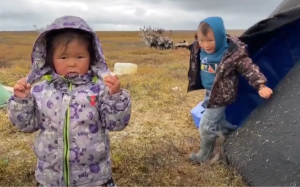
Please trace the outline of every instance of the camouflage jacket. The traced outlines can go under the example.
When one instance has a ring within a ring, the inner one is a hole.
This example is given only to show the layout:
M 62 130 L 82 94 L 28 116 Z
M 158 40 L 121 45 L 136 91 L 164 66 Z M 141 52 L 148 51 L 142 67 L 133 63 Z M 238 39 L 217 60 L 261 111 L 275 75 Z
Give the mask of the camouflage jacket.
M 257 89 L 258 89 L 261 84 L 265 84 L 267 81 L 266 77 L 261 73 L 258 66 L 254 64 L 248 56 L 246 48 L 246 44 L 242 43 L 238 38 L 228 35 L 227 40 L 229 44 L 228 51 L 224 55 L 216 71 L 216 75 L 212 89 L 210 98 L 206 107 L 211 108 L 226 106 L 234 102 L 237 94 L 237 89 L 239 81 L 238 73 L 247 79 L 250 85 Z M 189 49 L 191 53 L 190 56 L 190 65 L 188 75 L 189 82 L 187 92 L 204 89 L 201 79 L 200 74 L 200 68 L 201 64 L 199 55 L 200 47 L 196 41 Z

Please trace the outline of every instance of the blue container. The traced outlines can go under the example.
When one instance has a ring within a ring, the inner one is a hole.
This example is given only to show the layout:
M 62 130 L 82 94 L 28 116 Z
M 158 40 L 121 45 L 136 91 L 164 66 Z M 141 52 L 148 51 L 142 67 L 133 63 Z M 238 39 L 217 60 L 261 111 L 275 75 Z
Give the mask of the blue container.
M 190 111 L 194 122 L 196 127 L 199 128 L 201 118 L 205 110 L 205 106 L 203 105 L 203 101 L 202 101 Z

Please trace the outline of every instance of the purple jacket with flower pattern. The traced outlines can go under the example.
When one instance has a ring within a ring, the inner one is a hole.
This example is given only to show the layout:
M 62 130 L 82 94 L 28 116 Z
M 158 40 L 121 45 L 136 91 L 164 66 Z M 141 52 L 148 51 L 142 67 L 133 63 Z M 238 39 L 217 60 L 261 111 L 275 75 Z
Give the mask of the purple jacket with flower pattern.
M 35 174 L 38 182 L 44 186 L 97 186 L 107 182 L 112 176 L 110 153 L 110 142 L 108 132 L 122 130 L 128 125 L 131 112 L 131 101 L 129 93 L 125 90 L 115 95 L 109 95 L 102 81 L 102 75 L 110 72 L 107 67 L 103 54 L 99 39 L 85 21 L 78 17 L 69 16 L 65 16 L 57 19 L 44 30 L 38 37 L 34 45 L 32 55 L 32 68 L 27 78 L 27 82 L 31 84 L 38 83 L 33 86 L 31 93 L 27 98 L 21 99 L 14 96 L 11 97 L 8 104 L 8 110 L 10 121 L 23 132 L 31 133 L 40 130 L 34 145 L 34 151 L 38 159 L 38 162 Z M 63 29 L 68 28 L 81 29 L 88 32 L 94 36 L 94 49 L 96 53 L 97 60 L 90 67 L 90 71 L 85 75 L 80 75 L 64 78 L 56 74 L 53 69 L 45 64 L 45 37 L 48 32 L 55 29 Z M 37 83 L 45 75 L 47 79 L 45 81 Z

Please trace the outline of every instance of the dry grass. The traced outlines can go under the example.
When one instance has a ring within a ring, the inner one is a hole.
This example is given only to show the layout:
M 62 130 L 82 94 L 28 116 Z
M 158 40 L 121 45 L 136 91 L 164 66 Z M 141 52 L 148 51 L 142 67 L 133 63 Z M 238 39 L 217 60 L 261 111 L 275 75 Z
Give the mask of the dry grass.
M 161 51 L 148 48 L 141 43 L 137 32 L 99 32 L 98 34 L 102 42 L 106 58 L 111 70 L 115 62 L 131 62 L 139 65 L 138 74 L 120 77 L 123 87 L 131 92 L 133 103 L 132 119 L 130 124 L 124 131 L 111 133 L 112 151 L 114 178 L 119 186 L 246 186 L 240 176 L 231 168 L 227 168 L 221 164 L 212 166 L 190 164 L 186 159 L 190 152 L 198 150 L 199 146 L 199 134 L 193 123 L 189 112 L 203 97 L 203 91 L 186 94 L 189 52 L 185 50 Z M 0 177 L 0 186 L 32 186 L 35 182 L 33 172 L 36 162 L 34 155 L 31 149 L 35 134 L 25 134 L 20 132 L 8 122 L 5 111 L 0 111 Z M 30 54 L 32 45 L 37 33 L 7 32 L 1 32 L 0 37 L 8 37 L 5 41 L 0 44 L 0 83 L 12 86 L 17 80 L 28 73 L 30 66 Z M 173 37 L 176 43 L 185 39 L 189 42 L 193 41 L 193 32 L 174 32 Z M 172 87 L 179 87 L 173 92 Z M 231 32 L 238 35 L 239 32 Z

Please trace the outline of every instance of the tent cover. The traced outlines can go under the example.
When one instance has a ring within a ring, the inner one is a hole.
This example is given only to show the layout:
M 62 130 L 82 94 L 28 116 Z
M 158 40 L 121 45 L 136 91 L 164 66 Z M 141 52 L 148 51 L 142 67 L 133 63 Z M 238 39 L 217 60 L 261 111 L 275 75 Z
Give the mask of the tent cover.
M 265 100 L 259 97 L 256 90 L 249 86 L 246 80 L 242 78 L 239 87 L 238 96 L 235 102 L 227 108 L 226 112 L 228 121 L 241 127 L 236 133 L 229 137 L 225 146 L 226 155 L 229 163 L 236 167 L 239 172 L 251 186 L 293 186 L 300 185 L 300 151 L 299 147 L 300 139 L 300 55 L 300 0 L 284 0 L 271 14 L 269 17 L 252 26 L 241 35 L 240 39 L 248 45 L 248 51 L 250 56 L 266 76 L 268 80 L 267 86 L 274 90 L 274 96 L 269 100 Z

